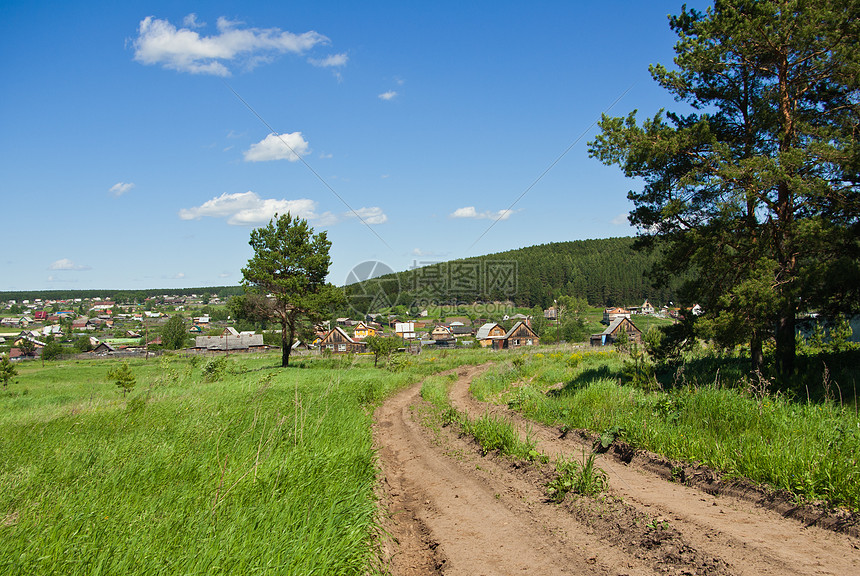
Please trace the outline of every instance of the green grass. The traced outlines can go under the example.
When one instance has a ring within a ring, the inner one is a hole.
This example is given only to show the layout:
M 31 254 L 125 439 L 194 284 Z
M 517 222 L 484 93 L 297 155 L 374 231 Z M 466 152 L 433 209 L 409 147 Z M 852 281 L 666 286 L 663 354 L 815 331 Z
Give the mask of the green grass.
M 571 356 L 532 354 L 521 368 L 501 365 L 489 371 L 472 384 L 477 397 L 505 402 L 536 421 L 567 428 L 584 428 L 599 433 L 613 428 L 621 431 L 622 438 L 633 445 L 663 454 L 670 458 L 702 462 L 731 475 L 737 475 L 793 492 L 799 499 L 818 500 L 860 511 L 860 418 L 854 408 L 834 402 L 789 401 L 786 395 L 763 392 L 745 382 L 720 380 L 715 384 L 679 387 L 668 391 L 647 392 L 618 384 L 623 361 L 613 353 L 585 353 L 580 363 L 568 361 Z M 560 381 L 564 383 L 562 389 L 546 394 L 546 389 Z
M 0 397 L 0 571 L 5 574 L 365 574 L 374 573 L 374 535 L 378 529 L 375 498 L 376 464 L 369 431 L 373 407 L 388 394 L 429 374 L 479 359 L 474 354 L 447 354 L 443 357 L 424 355 L 408 359 L 408 365 L 397 373 L 373 368 L 369 358 L 296 358 L 292 369 L 277 369 L 279 355 L 230 357 L 221 379 L 205 380 L 201 371 L 206 362 L 174 356 L 129 362 L 138 383 L 125 400 L 105 377 L 113 361 L 26 363 L 18 366 L 19 374 Z

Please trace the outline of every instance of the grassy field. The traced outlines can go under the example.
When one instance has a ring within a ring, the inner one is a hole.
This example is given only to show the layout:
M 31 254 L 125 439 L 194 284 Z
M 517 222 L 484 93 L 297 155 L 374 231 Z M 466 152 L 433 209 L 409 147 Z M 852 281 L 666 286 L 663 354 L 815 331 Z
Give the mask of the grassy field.
M 480 362 L 488 355 L 480 350 L 460 353 L 404 359 L 395 371 L 372 368 L 372 358 L 295 359 L 296 367 L 277 369 L 279 355 L 232 357 L 218 362 L 170 356 L 129 362 L 138 384 L 126 398 L 105 376 L 116 361 L 90 361 L 19 365 L 19 374 L 0 397 L 0 571 L 5 574 L 372 574 L 377 523 L 374 492 L 376 468 L 370 433 L 372 407 L 388 394 L 427 375 L 465 363 Z
M 479 398 L 504 402 L 533 419 L 553 426 L 588 429 L 601 434 L 617 435 L 633 445 L 682 460 L 703 462 L 731 475 L 738 475 L 794 493 L 799 500 L 820 500 L 860 512 L 860 421 L 855 400 L 839 402 L 832 393 L 826 401 L 789 400 L 786 394 L 773 392 L 763 381 L 717 379 L 705 384 L 690 376 L 673 388 L 651 392 L 623 384 L 625 359 L 614 352 L 538 353 L 511 357 L 516 361 L 498 365 L 473 382 L 472 391 Z

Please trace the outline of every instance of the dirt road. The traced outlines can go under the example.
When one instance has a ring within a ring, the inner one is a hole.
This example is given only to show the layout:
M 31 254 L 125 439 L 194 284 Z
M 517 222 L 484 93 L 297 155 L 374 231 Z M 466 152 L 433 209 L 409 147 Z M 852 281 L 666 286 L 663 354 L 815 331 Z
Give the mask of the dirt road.
M 375 414 L 375 440 L 380 456 L 384 493 L 380 495 L 387 514 L 383 559 L 392 576 L 427 575 L 581 574 L 630 575 L 641 574 L 860 575 L 860 538 L 800 523 L 742 499 L 714 495 L 664 479 L 632 460 L 629 464 L 605 455 L 598 462 L 609 476 L 609 493 L 598 499 L 568 496 L 563 504 L 547 503 L 544 486 L 552 472 L 551 467 L 518 466 L 501 457 L 481 457 L 476 445 L 447 428 L 437 429 L 421 424 L 426 411 L 417 385 L 388 400 Z M 581 456 L 583 445 L 574 438 L 559 439 L 558 430 L 525 423 L 512 414 L 505 414 L 522 426 L 529 426 L 540 451 L 553 458 L 558 455 Z M 468 393 L 469 382 L 482 368 L 461 368 L 450 396 L 456 408 L 473 416 L 489 411 L 506 412 L 505 408 L 478 403 Z

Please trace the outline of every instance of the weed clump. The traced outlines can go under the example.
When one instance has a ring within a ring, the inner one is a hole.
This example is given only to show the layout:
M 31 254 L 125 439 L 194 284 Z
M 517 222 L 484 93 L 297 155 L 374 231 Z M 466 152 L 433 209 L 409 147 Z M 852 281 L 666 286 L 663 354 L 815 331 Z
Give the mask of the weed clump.
M 546 485 L 547 496 L 552 502 L 561 503 L 569 492 L 587 496 L 596 496 L 605 490 L 608 484 L 608 478 L 605 471 L 595 465 L 595 454 L 591 453 L 586 457 L 583 450 L 583 463 L 574 458 L 568 459 L 562 456 L 556 462 L 557 477 Z

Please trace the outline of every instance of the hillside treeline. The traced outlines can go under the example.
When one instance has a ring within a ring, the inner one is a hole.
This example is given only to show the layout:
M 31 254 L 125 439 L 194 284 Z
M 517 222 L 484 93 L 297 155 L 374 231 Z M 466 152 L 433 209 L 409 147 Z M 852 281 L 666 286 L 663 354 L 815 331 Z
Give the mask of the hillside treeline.
M 38 298 L 45 300 L 61 300 L 105 298 L 121 303 L 131 304 L 136 302 L 141 303 L 149 297 L 165 295 L 184 296 L 207 294 L 224 298 L 243 293 L 244 289 L 240 286 L 219 286 L 215 287 L 175 288 L 160 288 L 137 290 L 85 289 L 36 290 L 26 291 L 6 291 L 0 292 L 0 301 L 14 300 L 20 302 L 24 300 L 34 300 Z
M 390 305 L 419 306 L 436 303 L 512 300 L 519 307 L 550 307 L 559 296 L 584 297 L 590 305 L 617 306 L 641 304 L 646 298 L 657 305 L 676 300 L 676 293 L 671 286 L 653 287 L 648 273 L 657 256 L 633 249 L 634 237 L 614 238 L 551 243 L 477 257 L 435 264 L 346 286 L 349 299 L 357 309 L 377 309 Z

